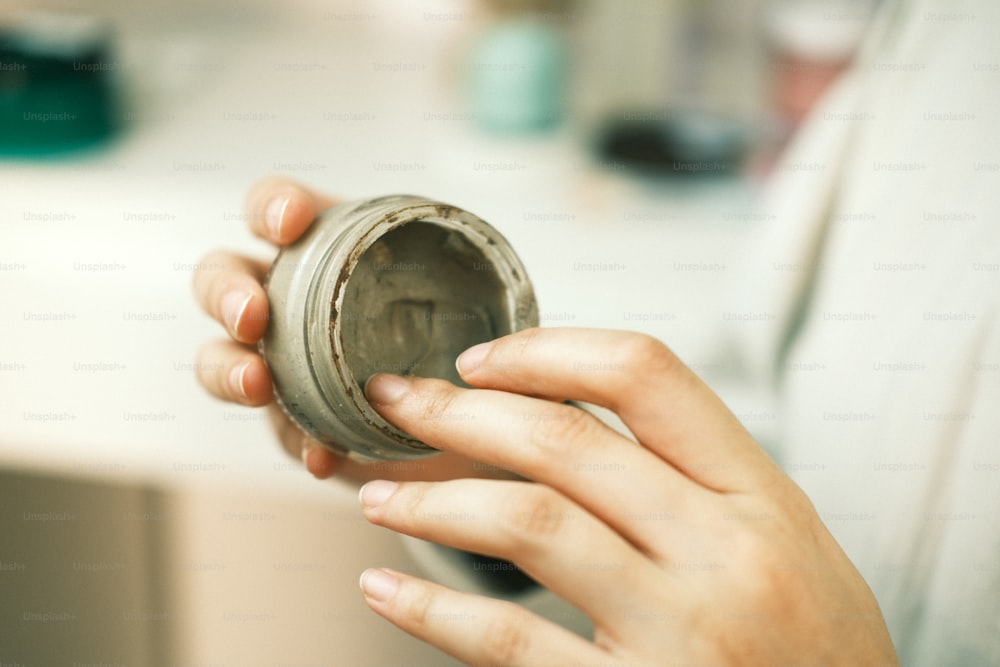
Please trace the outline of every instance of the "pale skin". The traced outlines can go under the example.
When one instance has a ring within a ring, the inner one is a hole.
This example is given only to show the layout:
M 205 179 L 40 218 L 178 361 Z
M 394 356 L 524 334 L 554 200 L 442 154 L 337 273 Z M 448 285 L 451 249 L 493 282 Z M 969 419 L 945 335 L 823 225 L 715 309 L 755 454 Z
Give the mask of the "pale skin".
M 193 289 L 201 306 L 224 326 L 230 339 L 206 345 L 199 358 L 199 378 L 209 393 L 248 406 L 270 406 L 281 442 L 317 477 L 341 476 L 366 483 L 359 493 L 364 514 L 371 522 L 405 534 L 513 561 L 533 578 L 586 613 L 594 623 L 594 638 L 584 639 L 512 603 L 466 594 L 398 572 L 373 567 L 361 575 L 362 592 L 370 608 L 407 632 L 472 665 L 898 665 L 880 609 L 870 589 L 823 524 L 806 495 L 769 458 L 717 396 L 663 344 L 645 335 L 621 331 L 533 329 L 468 349 L 456 361 L 468 390 L 440 380 L 377 375 L 365 384 L 369 402 L 389 421 L 445 453 L 383 478 L 378 469 L 342 459 L 305 436 L 273 406 L 270 374 L 253 346 L 266 330 L 268 305 L 260 282 L 268 263 L 216 252 L 201 264 L 223 268 L 196 272 Z M 255 186 L 246 202 L 251 231 L 279 246 L 294 241 L 332 200 L 288 181 L 271 179 Z M 639 443 L 624 437 L 566 399 L 601 405 L 618 414 Z

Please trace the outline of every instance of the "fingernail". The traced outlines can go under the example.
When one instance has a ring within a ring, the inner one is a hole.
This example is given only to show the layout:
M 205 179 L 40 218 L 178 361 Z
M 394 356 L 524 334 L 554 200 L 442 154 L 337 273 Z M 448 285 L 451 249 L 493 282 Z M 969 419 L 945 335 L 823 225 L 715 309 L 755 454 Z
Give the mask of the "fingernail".
M 234 367 L 230 372 L 229 381 L 231 386 L 239 396 L 245 399 L 250 399 L 245 387 L 244 380 L 246 372 L 251 362 L 248 360 Z
M 365 508 L 374 508 L 381 505 L 395 492 L 399 485 L 395 482 L 384 480 L 374 480 L 363 485 L 359 491 L 359 500 Z
M 281 196 L 273 199 L 267 206 L 265 210 L 265 222 L 273 240 L 280 240 L 282 228 L 285 212 L 290 201 L 290 197 L 286 196 Z
M 369 379 L 365 386 L 365 393 L 370 402 L 381 405 L 390 405 L 400 400 L 410 389 L 411 384 L 409 380 L 398 375 L 386 374 L 378 374 Z
M 460 355 L 456 360 L 456 367 L 460 374 L 465 374 L 475 370 L 483 361 L 493 346 L 493 342 L 485 342 L 474 346 L 468 349 Z
M 365 595 L 379 602 L 386 602 L 394 596 L 398 589 L 399 582 L 397 578 L 385 570 L 377 569 L 369 569 L 362 572 L 359 582 L 361 589 Z
M 221 313 L 224 319 L 230 326 L 232 331 L 238 335 L 241 322 L 249 304 L 253 298 L 253 294 L 241 291 L 232 291 L 224 296 L 221 305 Z

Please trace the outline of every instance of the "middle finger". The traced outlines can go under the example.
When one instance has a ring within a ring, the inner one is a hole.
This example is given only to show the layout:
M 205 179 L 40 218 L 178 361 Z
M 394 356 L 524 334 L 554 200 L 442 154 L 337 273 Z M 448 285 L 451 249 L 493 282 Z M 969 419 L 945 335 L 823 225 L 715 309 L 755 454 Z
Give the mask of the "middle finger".
M 370 380 L 365 390 L 373 406 L 382 416 L 429 445 L 512 470 L 523 476 L 546 484 L 560 491 L 614 528 L 639 548 L 664 559 L 679 537 L 690 532 L 686 516 L 709 500 L 713 493 L 691 481 L 656 455 L 619 434 L 582 409 L 551 401 L 498 391 L 461 389 L 445 381 L 378 375 Z M 650 523 L 652 516 L 662 520 Z
M 267 297 L 262 284 L 268 265 L 233 253 L 215 252 L 204 258 L 198 265 L 193 276 L 193 287 L 196 298 L 203 310 L 226 327 L 231 337 L 242 343 L 255 344 L 263 335 L 267 326 L 269 309 Z

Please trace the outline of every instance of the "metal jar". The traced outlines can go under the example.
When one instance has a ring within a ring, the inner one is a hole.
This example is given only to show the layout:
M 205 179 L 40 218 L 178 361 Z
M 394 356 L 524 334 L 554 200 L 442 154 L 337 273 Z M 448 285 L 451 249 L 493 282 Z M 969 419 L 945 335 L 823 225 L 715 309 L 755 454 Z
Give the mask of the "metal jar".
M 495 229 L 473 214 L 450 205 L 414 196 L 397 195 L 340 204 L 323 212 L 301 239 L 279 252 L 264 283 L 270 303 L 270 323 L 259 347 L 271 372 L 279 405 L 302 429 L 327 447 L 360 460 L 420 458 L 438 452 L 388 423 L 368 404 L 362 388 L 369 377 L 379 372 L 442 378 L 461 385 L 454 363 L 457 356 L 469 346 L 538 324 L 538 310 L 530 279 L 510 245 Z

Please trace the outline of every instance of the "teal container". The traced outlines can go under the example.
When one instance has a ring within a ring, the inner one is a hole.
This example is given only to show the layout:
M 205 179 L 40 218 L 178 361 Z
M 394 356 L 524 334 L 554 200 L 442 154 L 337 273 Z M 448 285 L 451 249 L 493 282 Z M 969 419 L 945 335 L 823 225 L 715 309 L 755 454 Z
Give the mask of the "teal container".
M 111 57 L 111 30 L 99 19 L 84 16 L 35 14 L 18 23 L 0 26 L 0 157 L 54 156 L 102 144 L 118 131 L 116 82 L 121 64 Z
M 508 20 L 497 24 L 484 33 L 472 52 L 469 72 L 472 108 L 478 123 L 488 131 L 506 133 L 522 133 L 546 130 L 556 126 L 564 116 L 568 71 L 568 57 L 565 39 L 558 29 L 540 20 L 526 18 Z

